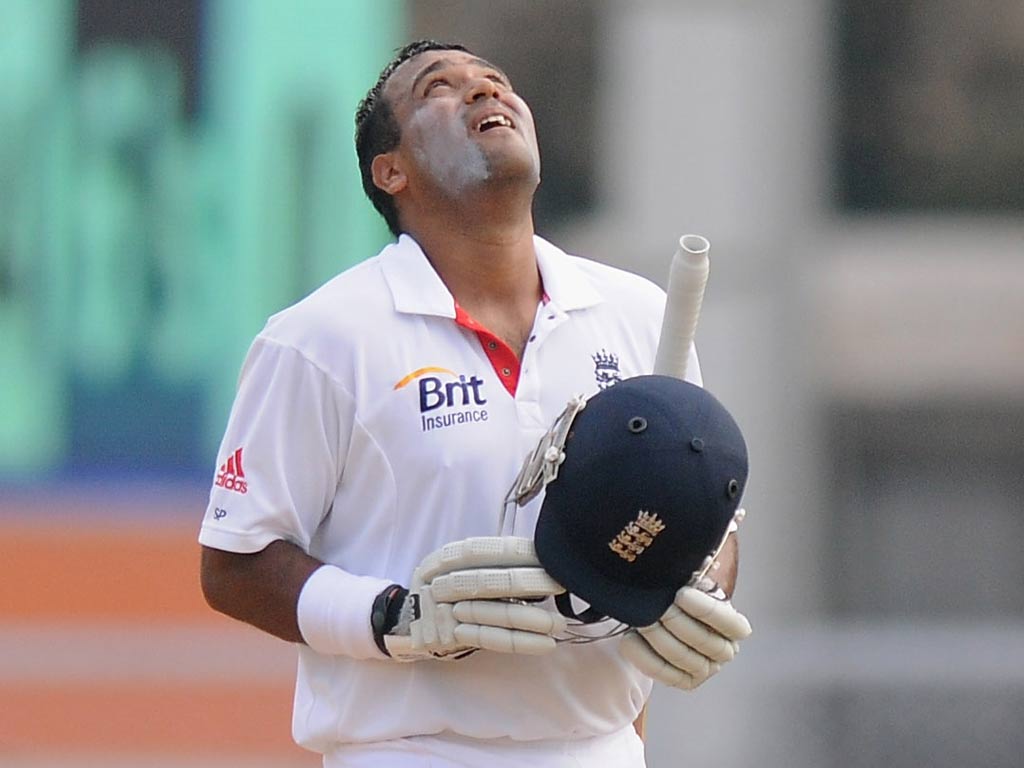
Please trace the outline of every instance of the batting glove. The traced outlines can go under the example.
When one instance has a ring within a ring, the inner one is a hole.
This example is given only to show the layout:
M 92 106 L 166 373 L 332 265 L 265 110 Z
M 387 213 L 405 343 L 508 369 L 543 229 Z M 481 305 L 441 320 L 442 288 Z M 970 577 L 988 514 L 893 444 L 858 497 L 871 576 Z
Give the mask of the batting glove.
M 394 585 L 383 591 L 375 603 L 371 620 L 378 645 L 385 653 L 399 660 L 408 661 L 426 658 L 458 659 L 480 649 L 499 652 L 536 655 L 551 652 L 556 646 L 554 635 L 565 630 L 566 620 L 558 613 L 523 601 L 538 601 L 565 591 L 543 569 L 536 557 L 532 540 L 518 537 L 477 537 L 450 543 L 426 557 L 416 569 L 409 590 Z
M 719 670 L 738 653 L 738 642 L 751 634 L 751 627 L 745 616 L 734 609 L 730 602 L 694 587 L 687 586 L 678 591 L 673 603 L 656 624 L 628 631 L 621 642 L 621 653 L 641 671 L 656 680 L 670 686 L 686 690 L 695 689 Z

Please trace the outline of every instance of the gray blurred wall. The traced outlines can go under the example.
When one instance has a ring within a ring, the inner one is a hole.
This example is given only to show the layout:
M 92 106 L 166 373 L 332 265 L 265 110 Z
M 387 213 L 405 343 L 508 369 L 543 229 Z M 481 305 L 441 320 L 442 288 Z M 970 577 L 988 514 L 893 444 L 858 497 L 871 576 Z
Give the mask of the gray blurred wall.
M 1021 211 L 849 210 L 837 204 L 837 7 L 808 0 L 778 0 L 762 3 L 643 0 L 627 3 L 423 2 L 411 4 L 413 32 L 465 40 L 515 74 L 540 68 L 546 77 L 518 83 L 529 98 L 542 91 L 555 112 L 535 109 L 541 131 L 559 115 L 592 151 L 593 167 L 579 168 L 587 203 L 541 231 L 569 250 L 638 272 L 664 285 L 676 239 L 689 231 L 711 239 L 712 272 L 697 338 L 706 385 L 731 407 L 748 436 L 752 462 L 736 604 L 750 616 L 756 631 L 733 664 L 693 695 L 657 688 L 651 703 L 648 750 L 651 768 L 681 765 L 751 766 L 1020 766 L 1024 757 L 1024 600 L 1022 596 L 1024 380 L 1024 218 Z M 1004 74 L 1012 94 L 1024 95 L 1024 16 L 1010 3 L 991 8 L 1021 32 Z M 928 9 L 960 23 L 956 6 L 934 1 Z

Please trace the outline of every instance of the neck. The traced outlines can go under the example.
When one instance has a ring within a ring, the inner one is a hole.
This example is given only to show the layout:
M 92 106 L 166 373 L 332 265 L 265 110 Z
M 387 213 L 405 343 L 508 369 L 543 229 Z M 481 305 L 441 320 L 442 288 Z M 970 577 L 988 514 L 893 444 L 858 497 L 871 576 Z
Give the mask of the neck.
M 526 295 L 532 303 L 540 296 L 540 281 L 533 244 L 532 195 L 518 200 L 514 195 L 482 194 L 475 200 L 446 200 L 439 196 L 421 208 L 422 214 L 408 218 L 406 229 L 417 241 L 438 273 L 457 301 L 469 311 L 472 304 L 482 301 L 494 303 L 516 302 Z
M 529 207 L 521 208 L 492 200 L 489 205 L 463 203 L 456 207 L 446 206 L 442 200 L 434 204 L 428 214 L 408 222 L 407 230 L 417 241 L 446 286 L 463 309 L 493 332 L 505 340 L 517 355 L 521 355 L 523 344 L 531 329 L 542 290 L 533 241 L 533 222 Z

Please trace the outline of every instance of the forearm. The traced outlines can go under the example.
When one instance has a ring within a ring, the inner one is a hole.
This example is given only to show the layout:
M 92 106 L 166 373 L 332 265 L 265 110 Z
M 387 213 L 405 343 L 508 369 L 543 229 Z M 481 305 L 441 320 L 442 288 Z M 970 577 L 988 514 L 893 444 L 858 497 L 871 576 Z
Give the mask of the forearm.
M 722 589 L 730 599 L 735 589 L 738 572 L 739 557 L 738 540 L 736 533 L 729 536 L 723 549 L 715 563 L 709 575 Z
M 278 539 L 256 554 L 241 554 L 203 547 L 201 559 L 201 584 L 205 598 L 212 608 L 231 617 L 247 623 L 289 642 L 302 642 L 296 610 L 299 595 L 307 579 L 322 563 L 291 543 Z

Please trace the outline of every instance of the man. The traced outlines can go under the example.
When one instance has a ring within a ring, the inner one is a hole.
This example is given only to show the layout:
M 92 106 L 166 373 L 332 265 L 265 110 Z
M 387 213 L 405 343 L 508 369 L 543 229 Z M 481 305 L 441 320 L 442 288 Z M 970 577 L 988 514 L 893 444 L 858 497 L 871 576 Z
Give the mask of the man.
M 496 535 L 504 497 L 523 460 L 572 397 L 652 369 L 665 294 L 641 278 L 563 253 L 534 234 L 531 207 L 541 173 L 532 114 L 501 70 L 459 46 L 424 41 L 406 46 L 383 72 L 357 112 L 357 147 L 364 188 L 399 240 L 271 319 L 250 348 L 221 450 L 220 465 L 201 533 L 203 590 L 212 607 L 300 646 L 293 730 L 298 743 L 324 754 L 325 766 L 551 766 L 643 766 L 643 745 L 633 728 L 650 692 L 651 680 L 620 654 L 617 639 L 563 645 L 541 656 L 480 650 L 405 664 L 389 656 L 388 644 L 417 565 L 433 550 L 468 537 Z M 518 510 L 512 535 L 531 537 L 540 500 Z M 730 592 L 736 558 L 730 552 L 718 580 Z M 688 369 L 699 384 L 695 357 Z M 711 674 L 717 662 L 700 657 Z

